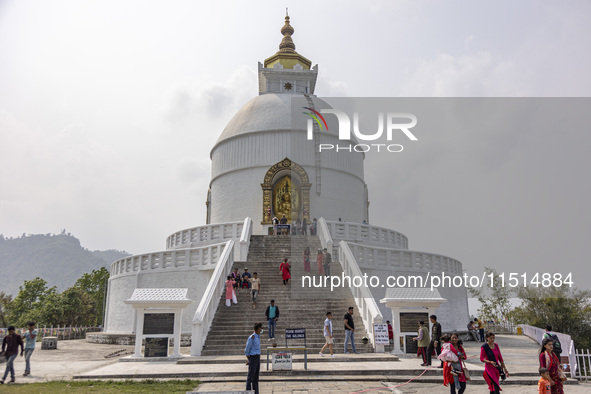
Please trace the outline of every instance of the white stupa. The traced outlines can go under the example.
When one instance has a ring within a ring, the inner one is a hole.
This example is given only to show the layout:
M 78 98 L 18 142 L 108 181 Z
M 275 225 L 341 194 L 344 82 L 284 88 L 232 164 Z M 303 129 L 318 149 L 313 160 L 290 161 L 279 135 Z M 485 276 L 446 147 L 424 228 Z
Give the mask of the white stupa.
M 309 107 L 317 109 L 330 107 L 314 95 L 319 66 L 311 67 L 311 62 L 296 52 L 291 36 L 294 32 L 287 15 L 282 30 L 283 37 L 278 52 L 259 64 L 259 95 L 245 104 L 231 120 L 223 131 L 211 152 L 212 166 L 212 178 L 207 201 L 208 211 L 208 223 L 223 223 L 242 219 L 246 216 L 251 217 L 256 224 L 255 233 L 266 233 L 272 218 L 271 213 L 280 217 L 283 213 L 278 205 L 282 203 L 282 196 L 293 200 L 287 217 L 292 221 L 322 217 L 335 220 L 346 216 L 348 220 L 361 223 L 368 220 L 367 186 L 364 181 L 363 153 L 318 152 L 318 143 L 337 143 L 335 134 L 317 135 L 316 141 L 308 141 L 305 137 L 306 129 L 295 129 L 292 120 L 292 103 L 294 99 L 305 100 Z M 287 182 L 292 194 L 278 191 Z
M 292 222 L 318 218 L 326 232 L 320 236 L 323 246 L 334 247 L 334 257 L 348 258 L 348 264 L 369 275 L 427 275 L 445 272 L 451 275 L 462 275 L 462 264 L 455 259 L 435 254 L 409 250 L 407 237 L 394 230 L 369 225 L 368 187 L 364 180 L 364 154 L 360 152 L 334 151 L 319 152 L 319 144 L 340 142 L 335 134 L 315 132 L 312 140 L 306 139 L 306 129 L 294 127 L 292 101 L 303 99 L 307 107 L 317 110 L 331 107 L 314 95 L 319 68 L 296 51 L 291 37 L 294 32 L 286 15 L 279 51 L 259 65 L 259 94 L 243 106 L 230 121 L 211 150 L 212 175 L 207 196 L 207 221 L 205 225 L 179 231 L 169 236 L 166 241 L 166 250 L 121 259 L 112 264 L 107 301 L 105 332 L 114 335 L 130 335 L 134 330 L 136 319 L 133 309 L 126 302 L 137 288 L 188 288 L 187 297 L 195 302 L 183 311 L 182 331 L 185 338 L 204 338 L 214 314 L 215 303 L 221 296 L 221 284 L 233 261 L 246 261 L 251 234 L 267 234 L 273 217 L 285 215 Z M 436 311 L 440 316 L 440 321 L 447 330 L 464 330 L 468 317 L 467 292 L 462 288 L 439 289 L 439 294 L 446 300 Z M 379 309 L 386 320 L 391 317 L 390 310 L 378 301 L 385 297 L 385 289 L 374 289 L 374 309 Z M 337 129 L 331 122 L 333 117 L 327 117 L 328 128 Z M 200 354 L 199 345 L 191 354 Z M 117 340 L 101 338 L 104 342 Z

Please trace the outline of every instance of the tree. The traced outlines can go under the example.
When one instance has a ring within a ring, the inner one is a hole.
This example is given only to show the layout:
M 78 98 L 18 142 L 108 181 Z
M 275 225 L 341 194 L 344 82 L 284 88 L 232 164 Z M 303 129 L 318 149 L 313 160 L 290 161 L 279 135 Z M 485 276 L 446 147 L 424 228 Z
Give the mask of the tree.
M 517 289 L 516 293 L 523 303 L 511 312 L 510 316 L 516 324 L 526 324 L 542 328 L 550 324 L 554 331 L 570 335 L 577 348 L 591 348 L 591 292 L 572 289 L 566 286 L 561 287 L 535 288 L 530 287 Z M 562 344 L 564 350 L 569 344 Z
M 7 294 L 0 290 L 0 327 L 8 327 L 10 324 L 8 317 L 9 317 L 12 300 L 12 295 Z
M 56 287 L 48 288 L 45 280 L 38 277 L 29 281 L 25 281 L 23 285 L 19 287 L 19 293 L 11 303 L 10 310 L 9 319 L 14 326 L 25 327 L 28 321 L 34 321 L 38 323 L 49 323 L 44 320 L 45 314 L 44 310 L 46 298 L 57 294 Z
M 89 297 L 90 302 L 92 306 L 91 310 L 89 313 L 95 317 L 93 321 L 88 325 L 94 325 L 103 324 L 103 319 L 105 299 L 109 275 L 109 271 L 104 266 L 99 269 L 85 274 L 77 280 L 74 286 L 84 291 Z
M 486 278 L 493 277 L 492 287 L 490 280 L 486 281 L 486 288 L 469 288 L 468 290 L 472 296 L 476 297 L 482 305 L 478 310 L 479 317 L 483 318 L 484 320 L 503 321 L 507 318 L 511 309 L 510 300 L 511 292 L 509 288 L 500 286 L 499 274 L 493 269 L 485 266 L 485 272 Z
M 96 317 L 93 312 L 93 308 L 94 306 L 90 295 L 83 290 L 77 287 L 72 287 L 64 291 L 60 296 L 60 300 L 59 304 L 61 308 L 61 315 L 58 323 L 63 326 L 77 326 L 94 325 L 96 321 Z

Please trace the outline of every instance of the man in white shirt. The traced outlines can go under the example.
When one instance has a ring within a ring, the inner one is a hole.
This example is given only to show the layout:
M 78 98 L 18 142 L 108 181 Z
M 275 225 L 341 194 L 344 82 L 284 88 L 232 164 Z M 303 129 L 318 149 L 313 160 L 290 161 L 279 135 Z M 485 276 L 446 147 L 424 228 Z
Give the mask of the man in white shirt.
M 253 275 L 254 277 L 249 279 L 249 281 L 251 285 L 251 293 L 253 304 L 252 308 L 256 308 L 256 303 L 258 294 L 260 290 L 260 277 L 259 279 L 256 272 L 254 272 Z
M 30 367 L 30 360 L 31 356 L 35 349 L 36 338 L 38 333 L 36 329 L 36 322 L 28 322 L 28 329 L 25 333 L 23 337 L 25 340 L 25 346 L 24 351 L 26 364 L 25 369 L 23 376 L 27 376 L 30 375 L 31 368 Z
M 330 351 L 331 357 L 336 357 L 333 352 L 333 344 L 334 342 L 333 337 L 332 316 L 331 312 L 327 312 L 326 317 L 327 315 L 327 317 L 324 323 L 324 335 L 326 342 L 325 344 L 319 353 L 322 356 L 324 356 L 323 352 L 326 348 L 328 346 Z

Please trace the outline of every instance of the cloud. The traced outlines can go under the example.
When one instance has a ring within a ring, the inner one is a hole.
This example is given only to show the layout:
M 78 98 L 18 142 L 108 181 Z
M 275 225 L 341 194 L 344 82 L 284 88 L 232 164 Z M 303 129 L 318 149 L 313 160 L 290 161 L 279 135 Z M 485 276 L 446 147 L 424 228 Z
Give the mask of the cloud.
M 513 73 L 514 68 L 511 61 L 498 61 L 490 51 L 481 51 L 477 53 L 458 56 L 443 53 L 432 59 L 416 59 L 409 64 L 406 71 L 408 75 L 401 89 L 401 96 L 424 96 L 428 97 L 451 96 L 467 97 L 472 96 L 485 96 L 510 95 L 511 90 L 515 93 Z
M 466 36 L 464 43 L 465 48 L 466 50 L 470 50 L 475 40 L 475 36 L 471 35 L 467 37 Z
M 170 123 L 191 122 L 205 116 L 210 119 L 215 119 L 236 112 L 257 90 L 257 75 L 251 67 L 245 66 L 240 66 L 223 82 L 216 81 L 203 84 L 195 80 L 186 82 L 180 87 L 172 89 L 166 111 L 165 117 Z

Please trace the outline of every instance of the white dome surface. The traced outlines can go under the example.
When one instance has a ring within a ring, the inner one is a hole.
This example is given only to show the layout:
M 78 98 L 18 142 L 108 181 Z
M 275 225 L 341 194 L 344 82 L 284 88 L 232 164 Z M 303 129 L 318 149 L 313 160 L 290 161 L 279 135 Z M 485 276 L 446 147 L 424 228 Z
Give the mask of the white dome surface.
M 216 145 L 222 141 L 240 135 L 255 132 L 261 132 L 273 130 L 292 130 L 291 107 L 293 98 L 304 99 L 304 95 L 267 93 L 255 97 L 245 104 L 230 121 L 221 134 Z M 311 96 L 315 108 L 333 108 L 329 105 L 316 97 Z

